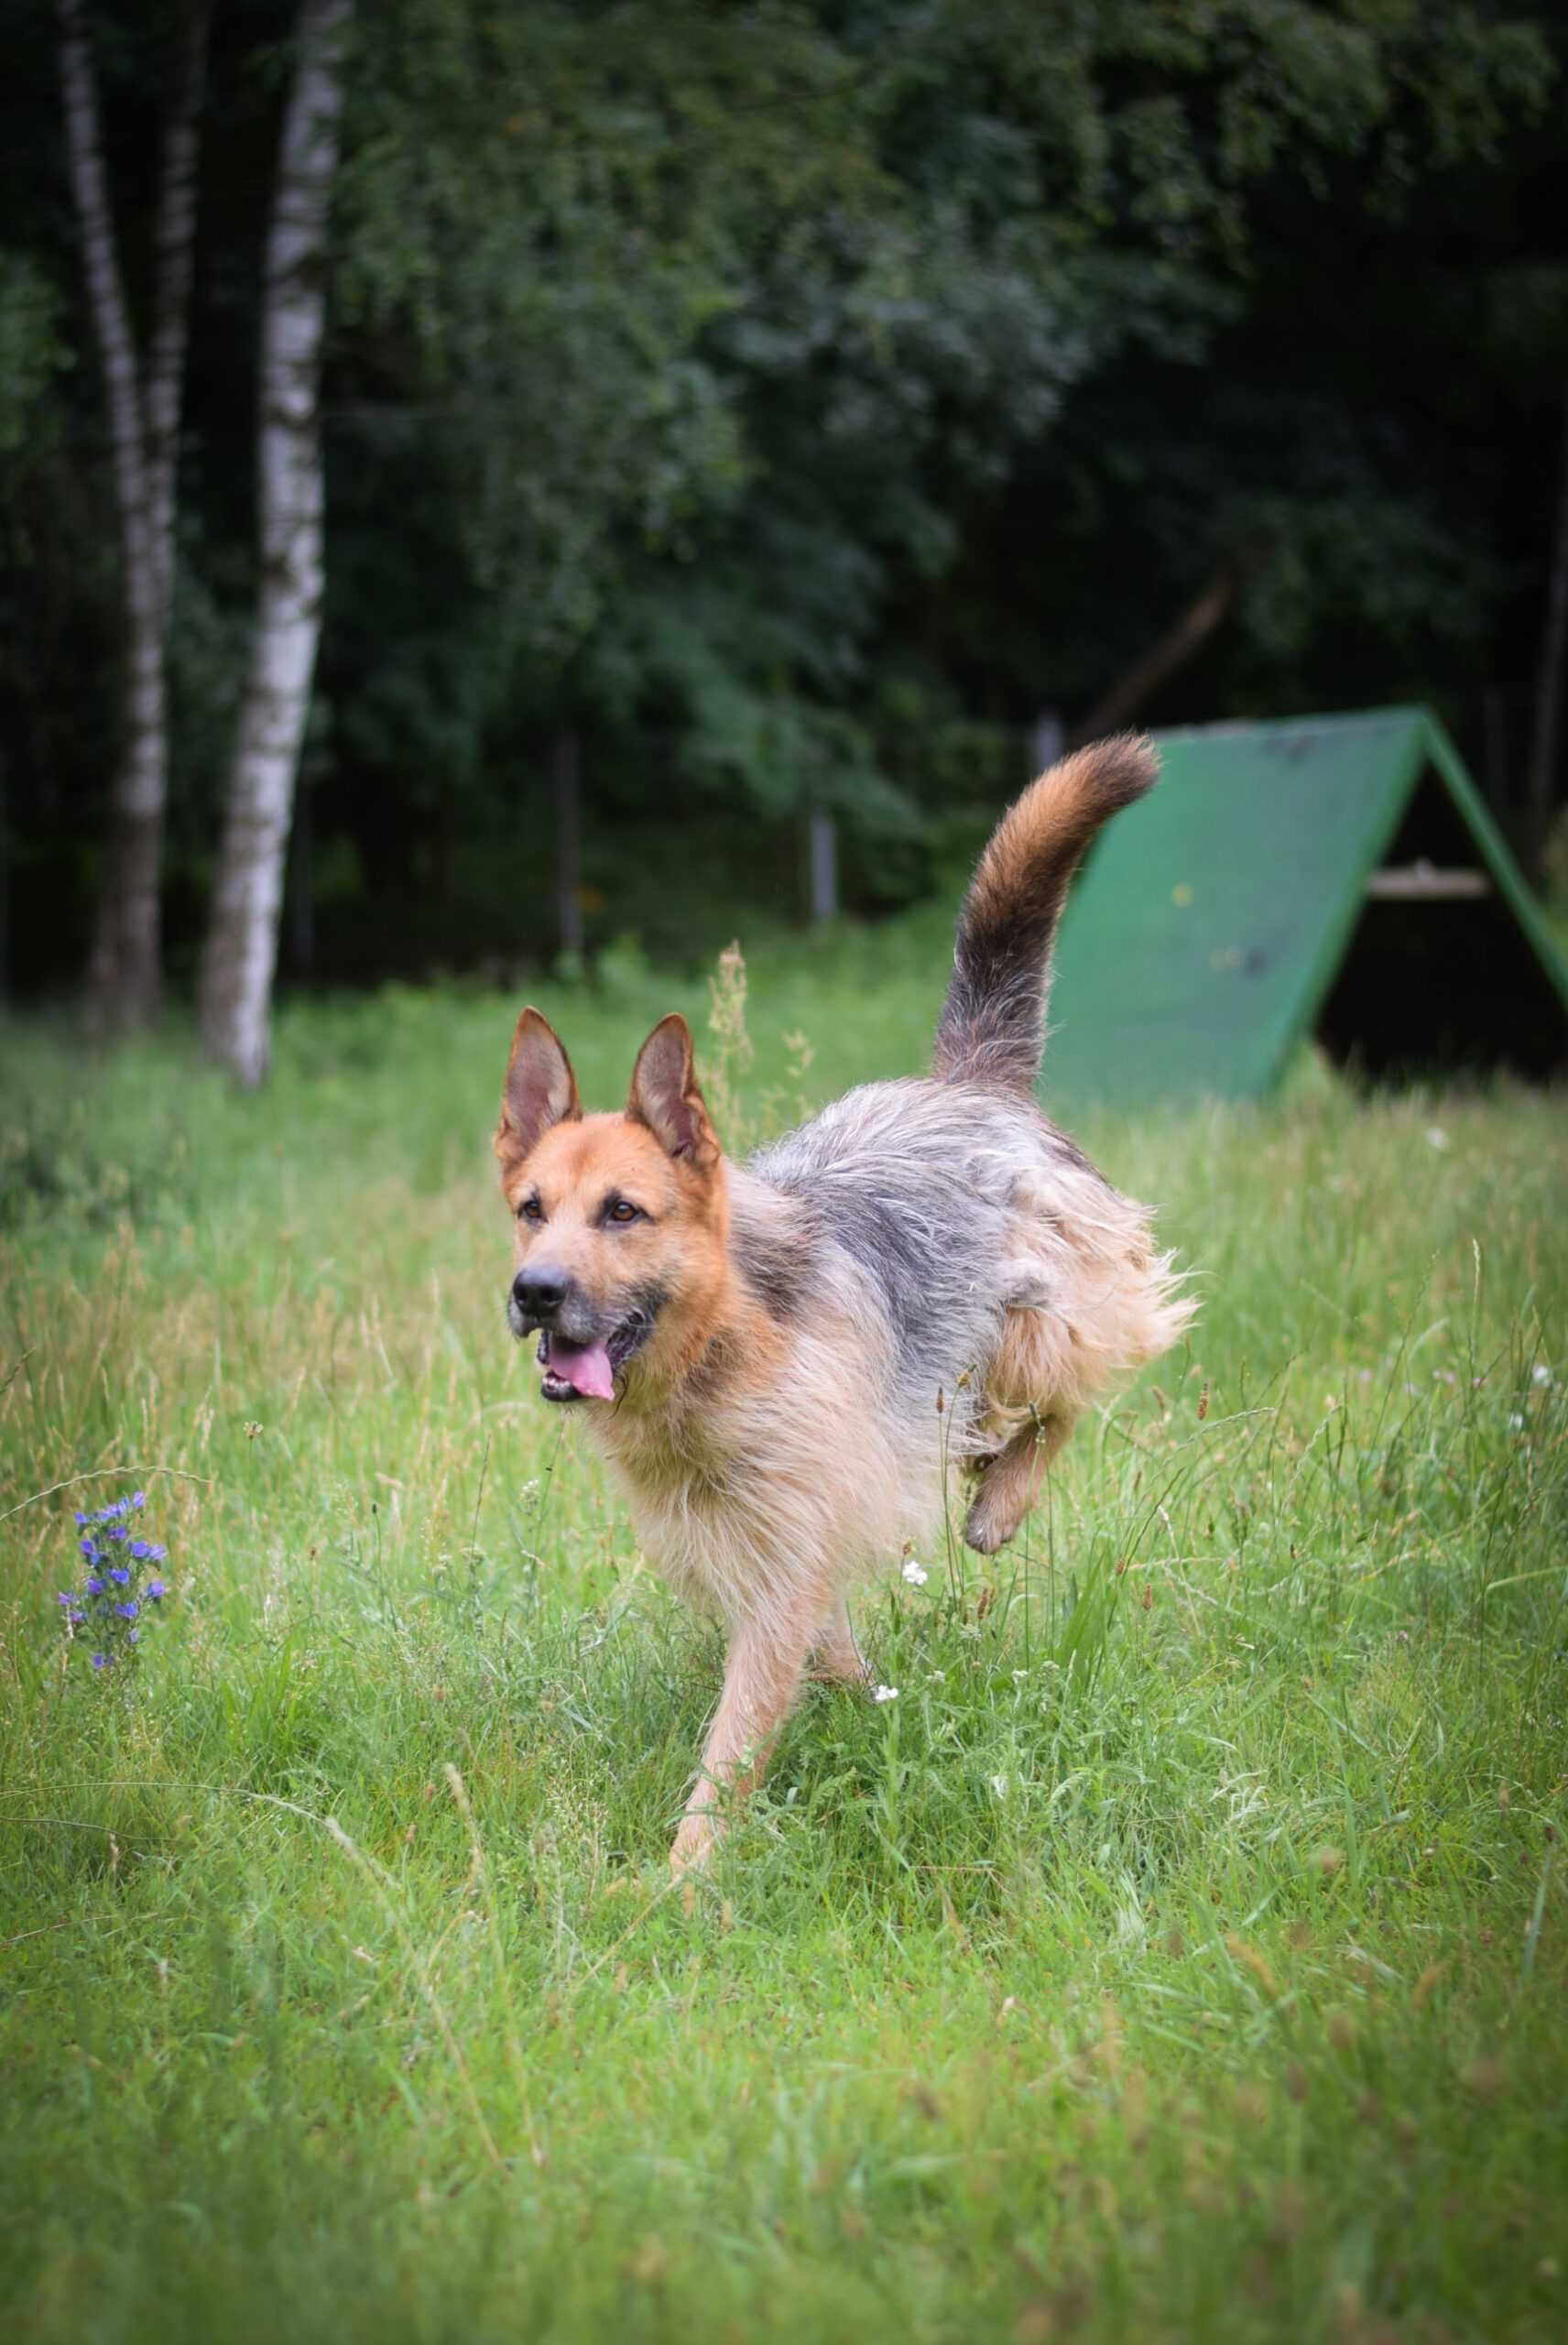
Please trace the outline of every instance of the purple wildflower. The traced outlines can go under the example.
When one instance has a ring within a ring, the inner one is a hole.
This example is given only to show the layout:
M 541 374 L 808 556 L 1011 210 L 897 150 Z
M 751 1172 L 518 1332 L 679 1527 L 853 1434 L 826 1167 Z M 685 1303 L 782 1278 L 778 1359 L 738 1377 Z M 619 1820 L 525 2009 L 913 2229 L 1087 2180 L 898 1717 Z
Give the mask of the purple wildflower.
M 102 1649 L 89 1656 L 95 1673 L 133 1658 L 141 1637 L 140 1617 L 149 1603 L 159 1604 L 170 1591 L 161 1577 L 141 1584 L 144 1569 L 163 1562 L 168 1551 L 162 1543 L 142 1536 L 133 1537 L 128 1519 L 146 1509 L 146 1491 L 137 1491 L 116 1498 L 95 1511 L 77 1511 L 78 1545 L 86 1565 L 85 1597 L 65 1589 L 56 1596 L 68 1631 L 92 1626 L 93 1639 L 82 1638 L 84 1648 L 95 1640 Z

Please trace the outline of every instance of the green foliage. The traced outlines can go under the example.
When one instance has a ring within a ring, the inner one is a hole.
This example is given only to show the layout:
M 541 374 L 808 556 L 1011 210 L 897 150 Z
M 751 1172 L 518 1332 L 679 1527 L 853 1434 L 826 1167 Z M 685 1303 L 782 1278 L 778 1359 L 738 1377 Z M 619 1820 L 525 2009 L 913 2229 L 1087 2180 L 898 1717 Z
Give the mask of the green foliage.
M 542 1406 L 500 1319 L 507 1240 L 485 1142 L 515 1002 L 485 991 L 387 994 L 285 1009 L 270 1093 L 243 1098 L 191 1072 L 177 1042 L 85 1063 L 60 1033 L 8 1029 L 2 1075 L 21 1129 L 191 1135 L 180 1200 L 103 1225 L 70 1210 L 29 1222 L 1 1262 L 0 1503 L 10 1564 L 0 1609 L 0 1925 L 8 1964 L 0 2183 L 5 2299 L 36 2340 L 606 2338 L 1211 2339 L 1550 2338 L 1561 2326 L 1568 1914 L 1562 1862 L 1568 1242 L 1559 1202 L 1563 1105 L 1510 1092 L 1361 1100 L 1311 1065 L 1281 1105 L 1083 1131 L 1111 1176 L 1155 1200 L 1204 1298 L 1192 1344 L 1077 1435 L 1023 1540 L 992 1567 L 939 1542 L 924 1585 L 867 1587 L 856 1615 L 890 1705 L 813 1689 L 787 1730 L 768 1785 L 687 1913 L 662 1857 L 716 1677 L 718 1645 L 651 1577 L 591 1456 Z M 941 987 L 946 914 L 753 959 L 750 1074 L 729 1044 L 732 1132 L 755 1135 L 847 1082 L 920 1065 Z M 172 1597 L 130 1700 L 62 1669 L 56 1596 L 76 1561 L 71 1511 L 126 1486 L 132 1466 L 170 1547 Z M 707 998 L 622 955 L 610 990 L 544 988 L 593 1104 L 615 1101 L 651 1020 Z
M 1098 12 L 1090 29 L 1069 10 L 866 8 L 833 23 L 802 11 L 595 9 L 478 16 L 421 0 L 368 39 L 345 205 L 343 280 L 351 316 L 410 323 L 444 412 L 431 445 L 464 527 L 485 603 L 484 666 L 492 680 L 521 654 L 524 698 L 551 695 L 554 666 L 580 646 L 565 694 L 603 724 L 673 728 L 682 772 L 770 813 L 827 804 L 871 833 L 911 826 L 921 802 L 890 775 L 866 707 L 896 581 L 941 580 L 1025 451 L 1047 436 L 1067 396 L 1123 346 L 1198 353 L 1269 251 L 1258 194 L 1281 169 L 1304 172 L 1322 199 L 1346 158 L 1386 211 L 1410 183 L 1410 138 L 1452 162 L 1458 120 L 1474 125 L 1465 156 L 1491 154 L 1500 122 L 1539 112 L 1552 63 L 1534 29 L 1445 20 L 1437 36 L 1402 5 L 1343 16 L 1320 7 Z M 1457 540 L 1363 468 L 1325 501 L 1278 485 L 1246 510 L 1226 496 L 1215 535 L 1279 542 L 1282 558 L 1249 630 L 1263 657 L 1283 662 L 1329 609 L 1405 657 L 1412 631 L 1393 573 L 1435 633 L 1459 597 Z M 399 661 L 397 689 L 422 698 L 416 662 Z M 1474 566 L 1460 627 L 1485 606 Z
M 550 962 L 546 750 L 561 725 L 583 739 L 588 854 L 612 873 L 620 833 L 673 840 L 748 813 L 772 826 L 832 808 L 859 904 L 906 900 L 926 882 L 954 795 L 953 745 L 980 723 L 1024 732 L 1045 705 L 1081 716 L 1225 564 L 1247 573 L 1232 620 L 1150 721 L 1516 685 L 1536 639 L 1564 342 L 1561 272 L 1540 234 L 1568 184 L 1552 16 L 1406 0 L 1127 0 L 1086 9 L 1069 0 L 856 0 L 856 5 L 391 0 L 357 12 L 333 245 L 326 413 L 329 576 L 310 763 L 312 849 L 293 887 L 329 873 L 344 923 L 327 970 L 411 965 L 527 948 Z M 70 233 L 49 10 L 32 0 L 0 104 L 0 426 L 5 634 L 0 699 L 18 869 L 17 958 L 32 981 L 75 972 L 117 693 L 106 436 Z M 289 0 L 214 15 L 174 640 L 174 791 L 169 926 L 177 968 L 200 920 L 253 590 L 254 342 L 265 205 L 296 11 Z M 126 287 L 145 316 L 157 200 L 157 107 L 171 18 L 110 0 L 94 26 Z M 598 934 L 645 921 L 642 887 L 628 883 Z
M 765 9 L 742 20 L 721 9 L 471 9 L 442 0 L 409 0 L 364 27 L 343 191 L 341 280 L 346 320 L 384 339 L 394 383 L 424 393 L 427 420 L 481 586 L 503 606 L 512 651 L 559 660 L 591 629 L 613 576 L 617 531 L 657 550 L 677 543 L 701 502 L 738 479 L 742 454 L 725 388 L 696 347 L 705 323 L 736 300 L 740 244 L 764 213 L 824 198 L 824 155 L 850 183 L 861 177 L 853 158 L 768 125 L 779 105 L 811 97 L 830 50 L 791 9 Z
M 56 373 L 69 362 L 69 354 L 59 334 L 59 305 L 55 291 L 41 269 L 27 256 L 0 248 L 0 458 L 14 457 L 36 425 L 36 411 Z

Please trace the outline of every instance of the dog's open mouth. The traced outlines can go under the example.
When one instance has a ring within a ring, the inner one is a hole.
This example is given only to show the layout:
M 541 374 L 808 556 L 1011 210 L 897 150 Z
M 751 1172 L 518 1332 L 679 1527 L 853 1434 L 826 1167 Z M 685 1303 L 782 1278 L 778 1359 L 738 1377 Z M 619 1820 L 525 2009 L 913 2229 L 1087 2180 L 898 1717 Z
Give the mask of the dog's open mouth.
M 589 1398 L 611 1401 L 615 1398 L 615 1376 L 646 1339 L 653 1322 L 639 1314 L 620 1324 L 607 1337 L 575 1345 L 547 1330 L 541 1333 L 537 1355 L 542 1370 L 541 1391 L 544 1398 L 553 1402 L 572 1402 Z

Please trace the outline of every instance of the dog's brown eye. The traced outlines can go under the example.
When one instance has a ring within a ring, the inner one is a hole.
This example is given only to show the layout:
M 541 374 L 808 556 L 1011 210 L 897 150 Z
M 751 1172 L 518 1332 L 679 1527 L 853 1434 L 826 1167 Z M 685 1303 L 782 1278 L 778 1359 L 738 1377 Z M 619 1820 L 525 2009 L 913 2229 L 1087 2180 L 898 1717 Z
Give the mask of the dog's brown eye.
M 604 1217 L 606 1222 L 625 1226 L 643 1217 L 640 1208 L 625 1199 L 614 1199 L 605 1206 Z
M 544 1217 L 542 1205 L 538 1195 L 531 1195 L 524 1200 L 518 1210 L 518 1217 L 533 1223 L 541 1222 Z

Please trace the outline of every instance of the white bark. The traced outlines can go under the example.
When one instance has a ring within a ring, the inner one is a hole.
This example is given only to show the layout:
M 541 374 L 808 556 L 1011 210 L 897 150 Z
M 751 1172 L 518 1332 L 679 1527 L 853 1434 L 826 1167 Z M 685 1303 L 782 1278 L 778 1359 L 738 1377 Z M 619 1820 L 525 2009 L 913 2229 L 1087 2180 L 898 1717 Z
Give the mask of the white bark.
M 158 583 L 166 639 L 173 583 L 175 493 L 196 225 L 198 122 L 205 70 L 209 18 L 209 0 L 189 0 L 165 127 L 158 230 L 154 328 L 147 358 L 144 408 L 148 534 Z
M 147 464 L 136 356 L 118 267 L 103 150 L 95 82 L 80 0 L 59 0 L 60 74 L 72 188 L 79 218 L 89 300 L 105 376 L 121 547 L 125 634 L 125 715 L 120 762 L 111 793 L 111 835 L 89 975 L 89 998 L 106 1024 L 142 1023 L 156 1015 L 161 992 L 158 878 L 167 780 L 167 742 L 161 591 L 151 544 Z
M 258 485 L 261 571 L 257 617 L 201 978 L 200 1021 L 203 1050 L 252 1085 L 263 1079 L 270 1056 L 270 1009 L 287 843 L 318 642 L 323 581 L 319 394 L 324 314 L 324 247 L 339 145 L 343 49 L 352 0 L 304 0 L 299 23 L 298 59 L 284 125 L 266 268 L 261 360 Z

